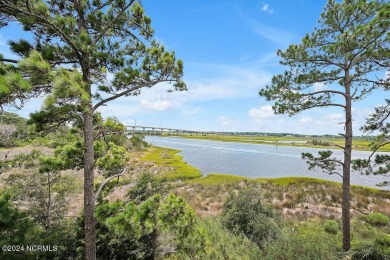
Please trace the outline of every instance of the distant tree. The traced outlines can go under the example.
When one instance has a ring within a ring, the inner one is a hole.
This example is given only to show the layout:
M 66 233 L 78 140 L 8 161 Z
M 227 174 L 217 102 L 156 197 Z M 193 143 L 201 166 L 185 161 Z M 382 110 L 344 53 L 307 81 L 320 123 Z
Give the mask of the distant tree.
M 368 159 L 359 159 L 353 160 L 353 168 L 360 171 L 364 174 L 368 175 L 370 174 L 386 176 L 390 177 L 389 175 L 390 171 L 390 155 L 386 154 L 379 154 L 375 155 L 378 150 L 382 147 L 390 144 L 390 100 L 386 98 L 386 103 L 384 106 L 380 106 L 375 109 L 375 113 L 372 114 L 367 118 L 366 125 L 361 129 L 365 132 L 371 133 L 374 131 L 379 131 L 379 134 L 371 144 L 371 147 L 373 151 Z M 377 185 L 383 186 L 390 185 L 390 181 L 385 181 Z
M 0 147 L 10 147 L 14 145 L 16 140 L 17 127 L 14 125 L 12 125 L 0 124 Z
M 84 139 L 83 146 L 85 231 L 86 259 L 96 259 L 94 210 L 95 206 L 94 189 L 94 168 L 95 164 L 94 151 L 94 114 L 98 108 L 118 98 L 128 96 L 140 94 L 141 88 L 150 88 L 161 82 L 174 83 L 174 90 L 186 90 L 185 84 L 182 82 L 183 66 L 182 60 L 176 60 L 174 53 L 166 51 L 164 47 L 153 40 L 153 31 L 150 25 L 152 20 L 146 15 L 139 1 L 135 0 L 75 0 L 67 1 L 51 0 L 47 1 L 39 0 L 12 1 L 0 0 L 0 16 L 20 22 L 25 30 L 30 31 L 36 35 L 34 43 L 25 41 L 11 42 L 12 50 L 23 56 L 35 49 L 39 51 L 44 59 L 53 67 L 57 69 L 51 84 L 53 88 L 52 93 L 46 100 L 40 118 L 46 121 L 64 122 L 81 119 Z M 107 81 L 107 72 L 114 77 L 112 81 Z
M 11 147 L 15 145 L 16 141 L 26 137 L 27 133 L 27 120 L 17 115 L 18 114 L 2 111 L 4 112 L 0 112 L 0 147 Z
M 342 220 L 343 250 L 347 252 L 350 248 L 350 181 L 352 142 L 352 103 L 363 99 L 375 89 L 389 86 L 389 78 L 384 78 L 383 73 L 390 67 L 389 32 L 390 27 L 388 18 L 390 3 L 385 1 L 347 0 L 340 2 L 329 0 L 322 13 L 318 25 L 314 32 L 305 36 L 300 44 L 290 45 L 286 51 L 278 50 L 277 54 L 282 58 L 281 64 L 290 67 L 284 73 L 273 77 L 271 86 L 268 86 L 260 91 L 260 95 L 265 97 L 268 101 L 272 100 L 276 101 L 273 107 L 275 113 L 293 115 L 305 110 L 322 107 L 334 107 L 343 109 L 345 113 L 345 133 L 341 134 L 345 140 L 344 146 L 340 146 L 344 153 L 344 160 L 333 159 L 331 151 L 320 152 L 318 158 L 308 153 L 303 153 L 303 158 L 307 159 L 310 168 L 318 167 L 331 174 L 336 174 L 341 176 L 343 180 Z M 323 83 L 323 89 L 313 89 L 314 83 Z

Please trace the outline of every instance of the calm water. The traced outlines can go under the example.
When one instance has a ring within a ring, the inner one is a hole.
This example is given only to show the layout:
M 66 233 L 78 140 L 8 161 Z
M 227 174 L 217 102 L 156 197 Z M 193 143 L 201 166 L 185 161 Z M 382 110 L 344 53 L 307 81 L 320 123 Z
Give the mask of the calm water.
M 172 138 L 152 136 L 147 136 L 146 140 L 150 143 L 157 146 L 181 150 L 185 161 L 201 170 L 204 176 L 210 173 L 223 173 L 239 175 L 254 178 L 269 178 L 295 176 L 299 176 L 312 177 L 341 182 L 341 178 L 336 175 L 328 175 L 320 170 L 312 171 L 308 171 L 306 161 L 301 159 L 301 152 L 310 152 L 316 155 L 321 149 L 296 147 L 253 144 L 225 142 L 220 142 L 204 140 L 198 140 L 179 138 Z M 351 176 L 351 183 L 364 186 L 373 187 L 379 182 L 390 179 L 383 176 L 368 176 L 362 175 L 357 172 L 353 172 Z M 367 158 L 371 152 L 365 152 L 357 151 L 353 153 L 353 158 Z M 334 157 L 342 158 L 342 151 L 338 150 L 334 150 Z

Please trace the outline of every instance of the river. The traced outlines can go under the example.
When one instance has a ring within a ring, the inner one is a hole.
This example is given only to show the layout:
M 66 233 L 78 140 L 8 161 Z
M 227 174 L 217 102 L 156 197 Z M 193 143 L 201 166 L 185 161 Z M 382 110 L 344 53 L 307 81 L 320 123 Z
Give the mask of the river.
M 238 175 L 253 178 L 269 178 L 299 176 L 317 178 L 340 182 L 342 181 L 340 176 L 336 175 L 329 175 L 319 170 L 309 170 L 305 161 L 301 157 L 301 152 L 311 152 L 314 156 L 320 151 L 325 149 L 308 148 L 291 146 L 282 146 L 254 144 L 227 142 L 166 137 L 152 136 L 147 136 L 146 141 L 156 146 L 181 150 L 181 155 L 184 156 L 184 161 L 197 168 L 205 175 L 212 173 L 222 173 Z M 351 174 L 351 184 L 353 184 L 370 187 L 377 187 L 376 184 L 389 179 L 384 176 L 362 175 L 356 171 Z M 367 151 L 353 151 L 353 158 L 367 158 L 371 153 Z M 332 150 L 335 157 L 342 158 L 342 150 Z M 383 189 L 390 189 L 390 187 L 382 188 Z

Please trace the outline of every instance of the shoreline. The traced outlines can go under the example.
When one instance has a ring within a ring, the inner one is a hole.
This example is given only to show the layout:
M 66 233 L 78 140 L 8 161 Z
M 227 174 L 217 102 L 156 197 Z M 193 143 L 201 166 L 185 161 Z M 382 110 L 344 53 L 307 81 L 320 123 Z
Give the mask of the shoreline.
M 328 180 L 320 178 L 301 176 L 289 176 L 269 178 L 260 177 L 258 178 L 253 178 L 235 174 L 233 173 L 225 174 L 227 173 L 210 173 L 205 175 L 196 167 L 187 163 L 180 154 L 181 150 L 157 146 L 153 146 L 152 151 L 148 149 L 147 154 L 143 155 L 142 161 L 152 161 L 160 166 L 168 166 L 176 172 L 167 176 L 170 180 L 180 179 L 188 183 L 208 185 L 221 185 L 238 183 L 242 181 L 260 184 L 270 184 L 282 186 L 286 186 L 294 184 L 316 185 L 321 184 L 341 187 L 342 183 L 340 182 Z M 352 189 L 361 189 L 373 192 L 390 192 L 390 189 L 378 187 L 372 187 L 354 184 L 350 184 Z M 188 170 L 189 174 L 185 174 Z
M 161 137 L 205 140 L 223 142 L 245 143 L 248 144 L 259 144 L 279 146 L 284 146 L 297 147 L 308 148 L 331 149 L 342 150 L 339 146 L 343 144 L 344 139 L 340 138 L 336 138 L 332 139 L 328 138 L 307 138 L 287 137 L 265 136 L 249 136 L 239 135 L 235 136 L 225 135 L 208 135 L 204 136 L 192 135 L 183 135 L 177 136 L 161 135 Z M 369 146 L 371 142 L 367 140 L 355 139 L 353 146 L 353 151 L 372 151 Z M 314 140 L 318 140 L 323 142 L 327 142 L 331 145 L 314 145 L 309 143 Z M 378 152 L 390 152 L 390 144 L 385 146 L 378 150 Z

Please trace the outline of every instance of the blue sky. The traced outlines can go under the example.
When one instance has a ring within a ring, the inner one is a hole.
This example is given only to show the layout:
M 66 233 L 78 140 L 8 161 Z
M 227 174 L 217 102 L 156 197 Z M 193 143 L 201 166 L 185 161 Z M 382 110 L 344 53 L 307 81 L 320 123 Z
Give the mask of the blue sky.
M 291 117 L 283 115 L 274 115 L 271 108 L 272 104 L 259 96 L 258 91 L 269 83 L 273 75 L 283 73 L 283 67 L 277 63 L 276 49 L 286 49 L 289 44 L 298 43 L 305 34 L 313 30 L 326 0 L 269 1 L 185 0 L 168 0 L 164 1 L 144 0 L 143 4 L 146 12 L 152 19 L 152 26 L 155 30 L 155 37 L 169 49 L 175 51 L 177 57 L 184 61 L 185 71 L 184 79 L 188 87 L 188 91 L 184 92 L 166 93 L 167 86 L 159 85 L 143 91 L 140 96 L 120 99 L 101 109 L 103 116 L 115 116 L 127 124 L 132 124 L 136 121 L 137 125 L 156 126 L 197 130 L 232 131 L 285 132 L 307 134 L 336 134 L 343 131 L 343 111 L 339 109 L 318 109 L 307 111 Z M 374 107 L 382 103 L 384 99 L 383 92 L 376 92 L 363 101 L 354 105 L 354 135 L 360 135 L 359 127 L 364 123 L 365 117 L 372 112 Z M 8 39 L 17 39 L 22 35 L 13 26 L 0 30 L 0 48 L 2 53 L 10 55 L 5 44 Z M 31 100 L 20 113 L 24 116 L 40 107 L 41 100 Z

